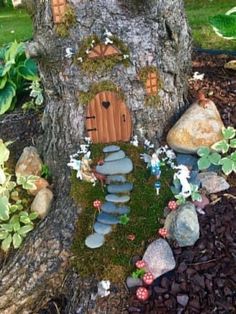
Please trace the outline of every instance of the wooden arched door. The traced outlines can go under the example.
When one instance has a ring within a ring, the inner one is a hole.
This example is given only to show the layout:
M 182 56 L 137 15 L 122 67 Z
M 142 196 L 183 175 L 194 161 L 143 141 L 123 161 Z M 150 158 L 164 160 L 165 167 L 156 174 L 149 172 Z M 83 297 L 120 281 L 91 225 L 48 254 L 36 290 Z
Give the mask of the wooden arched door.
M 88 136 L 90 137 L 93 143 L 105 143 L 121 141 L 129 141 L 131 137 L 132 129 L 132 123 L 130 113 L 126 105 L 116 92 L 104 91 L 97 94 L 92 101 L 88 104 L 87 108 L 86 117 L 86 127 Z

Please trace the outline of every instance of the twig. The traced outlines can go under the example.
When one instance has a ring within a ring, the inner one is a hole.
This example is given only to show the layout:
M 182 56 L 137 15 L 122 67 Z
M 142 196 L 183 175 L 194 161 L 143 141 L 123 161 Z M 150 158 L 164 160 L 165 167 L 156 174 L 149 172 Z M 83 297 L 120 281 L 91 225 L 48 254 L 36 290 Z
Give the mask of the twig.
M 60 311 L 56 303 L 54 301 L 53 304 L 56 310 L 57 314 L 60 314 Z
M 189 266 L 195 266 L 209 263 L 214 262 L 222 258 L 224 256 L 221 256 L 221 257 L 213 259 L 206 261 L 195 263 L 186 264 Z
M 236 199 L 236 196 L 233 195 L 228 193 L 226 193 L 224 194 L 222 195 L 228 198 L 231 198 Z
M 219 202 L 220 200 L 221 202 L 221 197 L 218 198 L 210 203 L 210 205 L 213 205 Z

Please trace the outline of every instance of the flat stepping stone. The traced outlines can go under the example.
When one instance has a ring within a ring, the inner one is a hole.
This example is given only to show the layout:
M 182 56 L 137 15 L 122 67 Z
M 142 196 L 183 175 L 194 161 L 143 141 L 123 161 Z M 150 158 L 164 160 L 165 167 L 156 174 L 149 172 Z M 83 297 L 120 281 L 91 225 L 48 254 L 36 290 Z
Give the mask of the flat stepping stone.
M 121 214 L 119 215 L 128 214 L 130 212 L 130 208 L 126 206 L 117 206 L 112 202 L 106 202 L 102 205 L 101 210 L 104 212 L 110 214 Z
M 131 160 L 127 157 L 125 157 L 125 158 L 114 161 L 104 162 L 104 164 L 100 166 L 101 165 L 96 166 L 96 171 L 101 174 L 106 175 L 125 174 L 126 174 L 130 173 L 133 169 L 133 164 Z
M 125 157 L 125 152 L 122 150 L 117 151 L 119 152 L 115 152 L 108 155 L 104 160 L 105 162 L 108 161 L 113 161 L 117 160 L 122 159 Z
M 116 145 L 110 145 L 103 148 L 103 150 L 104 153 L 110 153 L 115 152 L 120 150 L 120 147 Z
M 96 222 L 94 225 L 94 229 L 96 233 L 100 234 L 105 235 L 111 232 L 112 228 L 110 225 L 101 223 L 100 222 Z
M 125 203 L 129 201 L 130 200 L 130 196 L 128 195 L 119 196 L 114 194 L 109 194 L 105 197 L 106 201 L 116 203 Z
M 133 185 L 134 184 L 126 182 L 128 183 L 120 184 L 112 184 L 107 186 L 107 189 L 109 193 L 126 193 L 130 192 L 133 188 Z
M 111 175 L 106 177 L 106 182 L 107 184 L 116 183 L 122 183 L 126 182 L 126 177 L 122 175 Z
M 112 225 L 117 224 L 119 223 L 119 219 L 115 216 L 113 216 L 109 214 L 102 212 L 97 216 L 97 221 L 103 224 L 105 224 Z
M 85 245 L 89 248 L 93 249 L 101 247 L 104 244 L 105 240 L 104 235 L 96 233 L 90 235 L 86 238 L 85 243 Z

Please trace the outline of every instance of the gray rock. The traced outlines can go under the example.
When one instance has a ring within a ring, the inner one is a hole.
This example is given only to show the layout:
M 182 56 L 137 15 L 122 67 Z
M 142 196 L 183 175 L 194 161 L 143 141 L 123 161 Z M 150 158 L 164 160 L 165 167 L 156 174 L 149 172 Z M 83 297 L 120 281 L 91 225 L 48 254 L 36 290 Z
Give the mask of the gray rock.
M 122 175 L 111 175 L 106 177 L 106 182 L 107 184 L 116 183 L 125 183 L 126 181 L 126 177 Z
M 120 147 L 116 145 L 110 145 L 103 148 L 103 150 L 104 153 L 110 153 L 115 152 L 120 150 Z
M 105 240 L 105 239 L 103 235 L 96 233 L 89 235 L 86 239 L 85 241 L 85 245 L 89 248 L 93 249 L 101 247 L 104 244 Z
M 130 276 L 128 278 L 127 276 L 126 283 L 127 287 L 130 288 L 138 287 L 143 285 L 143 283 L 141 279 L 139 278 L 134 278 Z
M 120 150 L 117 152 L 115 152 L 108 155 L 104 160 L 105 162 L 109 161 L 113 161 L 117 160 L 122 159 L 126 156 L 125 155 L 124 151 Z
M 107 189 L 109 193 L 126 193 L 130 192 L 133 188 L 133 185 L 134 184 L 126 182 L 128 183 L 120 184 L 112 184 L 107 186 Z
M 188 178 L 189 183 L 193 184 L 194 185 L 198 185 L 196 186 L 200 187 L 201 182 L 198 176 L 199 172 L 197 171 L 191 171 L 190 176 L 189 180 Z
M 105 202 L 102 206 L 101 208 L 103 212 L 110 214 L 128 214 L 130 212 L 130 208 L 126 206 L 117 206 L 112 202 Z
M 190 168 L 192 169 L 190 170 L 198 170 L 197 162 L 198 158 L 197 157 L 190 154 L 177 154 L 176 157 L 176 161 L 178 165 L 180 165 L 182 164 Z
M 164 227 L 170 232 L 168 237 L 172 239 L 177 241 L 180 247 L 189 246 L 194 245 L 199 238 L 199 226 L 198 217 L 196 212 L 195 207 L 192 203 L 188 202 L 185 204 L 180 206 L 176 211 L 172 211 L 166 218 Z
M 130 200 L 130 196 L 126 195 L 120 196 L 113 194 L 109 194 L 105 197 L 106 201 L 116 203 L 125 203 L 129 201 Z
M 147 266 L 147 270 L 151 272 L 153 275 L 155 279 L 168 272 L 175 268 L 176 265 L 174 257 L 171 248 L 166 240 L 160 238 L 160 239 L 156 240 L 150 244 L 144 254 L 143 259 L 146 262 Z
M 103 235 L 107 234 L 111 232 L 112 228 L 111 226 L 107 224 L 104 224 L 97 222 L 94 225 L 94 230 L 95 232 Z
M 130 173 L 133 169 L 133 164 L 131 160 L 127 157 L 124 158 L 119 160 L 107 162 L 100 166 L 96 166 L 96 171 L 101 174 L 108 175 L 122 174 L 126 174 Z
M 119 219 L 115 216 L 113 216 L 109 214 L 102 212 L 97 216 L 97 221 L 101 223 L 110 225 L 117 224 L 119 223 Z
M 216 193 L 222 191 L 227 190 L 230 186 L 227 182 L 223 177 L 217 175 L 217 173 L 213 172 L 203 172 L 198 174 L 198 177 L 201 182 L 203 189 L 204 187 L 209 194 L 214 193 Z
M 177 302 L 184 307 L 188 304 L 189 298 L 189 296 L 187 295 L 177 295 Z

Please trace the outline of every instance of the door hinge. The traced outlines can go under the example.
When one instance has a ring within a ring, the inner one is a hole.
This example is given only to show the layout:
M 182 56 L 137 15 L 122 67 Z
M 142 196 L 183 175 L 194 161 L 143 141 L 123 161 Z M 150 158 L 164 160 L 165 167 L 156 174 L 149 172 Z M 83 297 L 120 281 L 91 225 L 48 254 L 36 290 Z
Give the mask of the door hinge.
M 87 132 L 96 131 L 98 129 L 94 128 L 90 128 L 92 129 L 87 129 Z
M 95 119 L 95 116 L 86 116 L 86 119 Z

